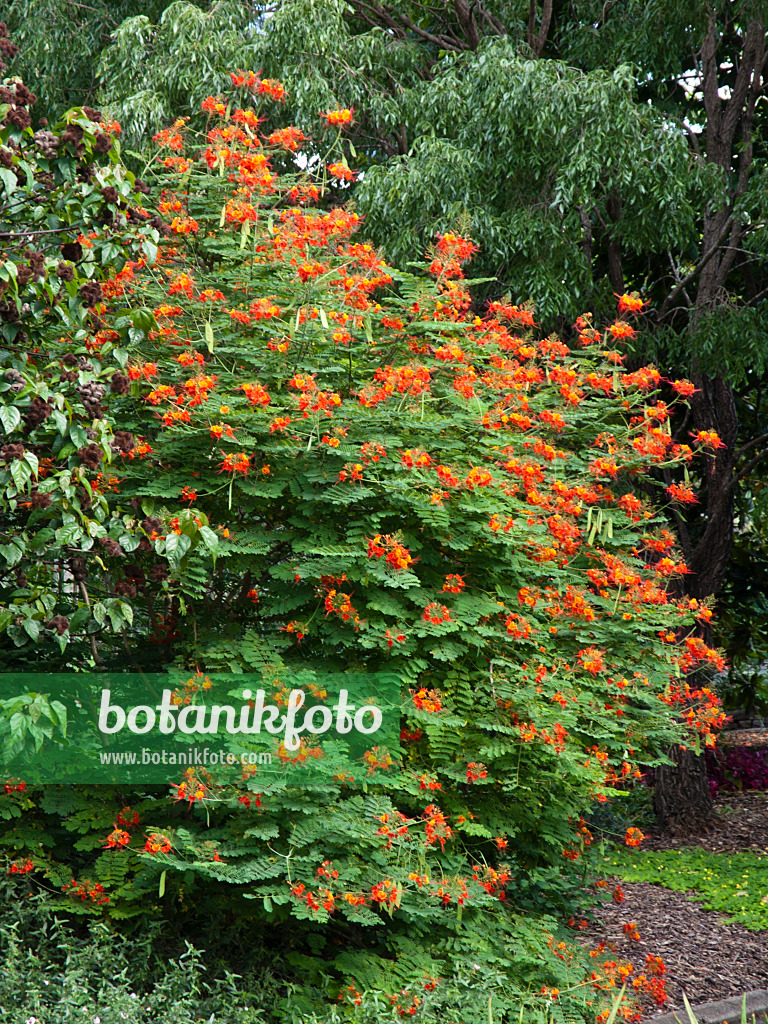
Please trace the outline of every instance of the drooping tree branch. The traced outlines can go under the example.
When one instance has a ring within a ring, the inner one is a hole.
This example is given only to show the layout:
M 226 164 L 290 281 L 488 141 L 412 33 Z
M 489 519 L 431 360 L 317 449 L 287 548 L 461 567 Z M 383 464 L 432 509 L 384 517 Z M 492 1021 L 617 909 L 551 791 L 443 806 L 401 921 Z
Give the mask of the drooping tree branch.
M 384 28 L 401 40 L 413 35 L 442 49 L 452 52 L 463 52 L 475 50 L 479 45 L 484 35 L 506 35 L 506 28 L 499 18 L 485 8 L 484 4 L 467 0 L 453 0 L 452 4 L 441 5 L 437 9 L 427 4 L 417 5 L 423 10 L 428 27 L 412 18 L 395 4 L 386 5 L 375 0 L 349 0 L 351 6 L 358 17 L 368 25 Z M 552 14 L 552 0 L 544 0 L 545 14 L 549 7 L 545 31 L 540 44 L 543 49 Z M 539 36 L 545 27 L 543 18 Z

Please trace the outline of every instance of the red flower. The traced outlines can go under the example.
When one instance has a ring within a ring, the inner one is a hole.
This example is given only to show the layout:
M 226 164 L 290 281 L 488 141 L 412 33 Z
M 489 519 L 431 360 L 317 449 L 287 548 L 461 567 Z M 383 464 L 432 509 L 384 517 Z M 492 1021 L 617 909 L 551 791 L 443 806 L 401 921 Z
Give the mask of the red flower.
M 671 382 L 671 386 L 674 391 L 683 397 L 691 397 L 697 390 L 693 383 L 684 379 Z
M 264 79 L 258 86 L 256 91 L 262 95 L 266 95 L 277 101 L 283 101 L 286 95 L 286 91 L 284 87 L 279 81 L 271 79 Z
M 353 109 L 345 108 L 324 112 L 320 112 L 319 116 L 325 120 L 329 126 L 342 127 L 346 127 L 352 124 L 354 120 Z
M 701 430 L 696 433 L 691 433 L 695 441 L 705 447 L 710 447 L 714 449 L 720 448 L 725 446 L 715 431 L 709 431 Z
M 128 832 L 120 829 L 114 829 L 104 842 L 106 848 L 125 847 L 130 841 L 130 836 Z
M 241 473 L 247 476 L 250 466 L 250 459 L 244 452 L 226 455 L 221 465 L 221 472 Z
M 333 164 L 328 165 L 328 171 L 331 176 L 343 181 L 352 182 L 356 181 L 356 172 L 350 169 L 347 165 L 338 162 Z
M 636 313 L 640 313 L 647 302 L 643 302 L 635 291 L 629 294 L 625 293 L 620 296 L 614 293 L 618 299 L 618 312 L 621 314 L 627 312 Z
M 462 576 L 454 574 L 450 574 L 446 576 L 445 582 L 442 588 L 443 592 L 459 593 L 465 588 L 465 582 Z
M 594 675 L 603 669 L 604 663 L 602 653 L 595 646 L 591 646 L 578 652 L 578 660 L 586 671 Z
M 626 845 L 632 847 L 639 846 L 646 836 L 636 827 L 631 827 L 626 830 L 625 841 Z
M 275 130 L 271 133 L 268 140 L 273 145 L 277 145 L 289 151 L 296 151 L 299 147 L 307 139 L 299 128 L 292 126 L 284 128 Z
M 473 782 L 487 777 L 487 770 L 484 764 L 481 763 L 469 762 L 467 767 L 466 778 L 467 782 Z
M 124 806 L 117 816 L 115 825 L 127 827 L 132 827 L 138 825 L 139 821 L 139 814 L 128 806 Z
M 8 870 L 9 874 L 26 874 L 34 870 L 34 863 L 28 858 L 24 861 L 17 860 L 12 862 Z
M 698 500 L 694 491 L 690 487 L 674 484 L 666 488 L 672 499 L 678 502 L 688 504 L 696 503 Z
M 157 853 L 168 853 L 171 849 L 171 841 L 165 836 L 158 833 L 152 833 L 147 839 L 144 847 L 145 852 L 154 854 Z
M 441 624 L 450 620 L 450 611 L 445 605 L 441 605 L 437 602 L 431 602 L 425 609 L 423 615 L 423 619 L 435 625 Z

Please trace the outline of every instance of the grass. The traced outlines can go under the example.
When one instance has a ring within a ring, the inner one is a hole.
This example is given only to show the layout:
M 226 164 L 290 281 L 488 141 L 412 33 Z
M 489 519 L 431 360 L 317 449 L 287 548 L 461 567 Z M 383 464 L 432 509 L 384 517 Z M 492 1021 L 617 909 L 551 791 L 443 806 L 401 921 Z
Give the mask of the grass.
M 752 931 L 768 930 L 768 850 L 763 854 L 745 852 L 716 854 L 696 847 L 675 850 L 646 852 L 618 850 L 605 859 L 612 867 L 611 873 L 628 882 L 645 882 L 660 885 L 672 890 L 682 892 L 694 891 L 704 907 L 725 913 L 731 922 L 738 922 Z

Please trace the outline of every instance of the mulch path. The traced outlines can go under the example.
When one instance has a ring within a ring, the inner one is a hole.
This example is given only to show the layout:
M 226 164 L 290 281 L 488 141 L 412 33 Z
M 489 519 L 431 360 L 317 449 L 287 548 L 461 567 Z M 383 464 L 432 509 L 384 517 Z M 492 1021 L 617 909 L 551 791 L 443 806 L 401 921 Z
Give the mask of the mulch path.
M 718 745 L 722 747 L 734 747 L 732 746 L 755 748 L 761 748 L 768 747 L 768 730 L 727 730 L 721 733 L 718 739 Z
M 577 935 L 593 948 L 602 940 L 610 957 L 630 960 L 639 974 L 648 954 L 661 956 L 665 963 L 668 1001 L 663 1008 L 646 1007 L 644 1020 L 651 1021 L 654 1016 L 683 1008 L 682 991 L 693 1005 L 768 987 L 768 932 L 753 932 L 738 924 L 729 923 L 723 914 L 705 909 L 699 904 L 695 893 L 678 893 L 650 883 L 629 883 L 617 880 L 624 894 L 624 903 L 610 902 L 594 910 L 595 922 Z M 718 817 L 713 827 L 703 835 L 678 838 L 651 833 L 643 843 L 643 849 L 658 850 L 697 846 L 719 853 L 743 851 L 768 852 L 768 792 L 720 793 L 717 803 Z M 641 939 L 634 941 L 621 928 L 626 922 L 635 922 Z
M 712 828 L 700 835 L 673 837 L 651 831 L 643 842 L 642 849 L 654 850 L 675 849 L 690 846 L 702 847 L 716 853 L 752 850 L 759 852 L 768 852 L 768 792 L 749 791 L 719 792 L 715 802 L 717 815 Z

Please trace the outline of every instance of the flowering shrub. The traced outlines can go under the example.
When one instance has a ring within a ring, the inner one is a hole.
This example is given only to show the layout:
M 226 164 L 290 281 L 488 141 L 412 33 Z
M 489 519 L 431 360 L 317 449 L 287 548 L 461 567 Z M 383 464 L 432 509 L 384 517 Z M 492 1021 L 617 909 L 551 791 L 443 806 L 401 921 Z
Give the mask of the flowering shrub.
M 98 322 L 49 339 L 45 354 L 23 361 L 31 390 L 71 365 L 76 396 L 60 410 L 64 423 L 31 422 L 5 450 L 0 482 L 23 524 L 25 544 L 10 564 L 25 577 L 6 600 L 41 601 L 45 611 L 29 613 L 80 664 L 177 664 L 199 672 L 257 670 L 278 694 L 295 667 L 397 672 L 402 682 L 402 753 L 374 748 L 365 758 L 391 771 L 391 781 L 359 792 L 343 774 L 298 791 L 248 769 L 239 784 L 218 788 L 207 776 L 177 779 L 168 798 L 81 793 L 60 804 L 48 794 L 6 793 L 8 813 L 57 815 L 82 837 L 64 864 L 21 836 L 16 844 L 77 913 L 129 916 L 193 899 L 202 914 L 242 896 L 242 912 L 269 929 L 288 920 L 323 957 L 323 981 L 312 958 L 298 965 L 320 996 L 353 1008 L 361 991 L 384 985 L 398 1016 L 415 1016 L 448 978 L 475 977 L 477 1006 L 518 1011 L 522 999 L 547 1011 L 561 989 L 585 1006 L 604 988 L 571 957 L 565 980 L 540 910 L 561 905 L 592 840 L 583 815 L 671 742 L 710 743 L 722 716 L 713 693 L 686 684 L 687 671 L 722 659 L 692 633 L 699 605 L 672 597 L 670 581 L 687 570 L 638 484 L 656 469 L 686 464 L 695 452 L 672 441 L 654 367 L 626 372 L 621 349 L 637 322 L 619 319 L 605 330 L 580 316 L 570 342 L 537 335 L 533 310 L 504 299 L 475 310 L 463 271 L 476 246 L 456 233 L 439 236 L 417 275 L 394 270 L 373 247 L 356 239 L 359 217 L 336 203 L 351 175 L 342 133 L 353 112 L 323 112 L 328 155 L 317 167 L 301 132 L 289 126 L 263 138 L 252 102 L 281 102 L 280 84 L 237 71 L 237 102 L 209 97 L 209 131 L 199 141 L 180 120 L 159 135 L 160 212 L 172 227 L 153 260 L 129 260 L 93 301 Z M 38 463 L 22 482 L 15 468 L 30 452 Z M 12 636 L 22 658 L 33 638 L 29 628 Z M 696 500 L 688 488 L 670 488 L 672 501 Z M 549 983 L 536 997 L 521 994 L 544 975 Z M 293 155 L 304 147 L 307 170 L 299 170 Z M 22 405 L 32 390 L 9 396 Z

